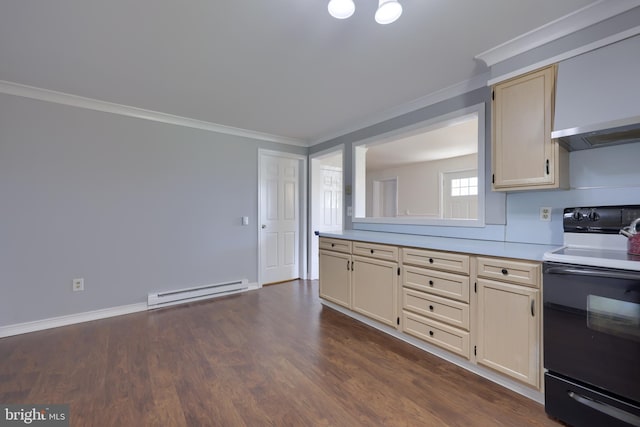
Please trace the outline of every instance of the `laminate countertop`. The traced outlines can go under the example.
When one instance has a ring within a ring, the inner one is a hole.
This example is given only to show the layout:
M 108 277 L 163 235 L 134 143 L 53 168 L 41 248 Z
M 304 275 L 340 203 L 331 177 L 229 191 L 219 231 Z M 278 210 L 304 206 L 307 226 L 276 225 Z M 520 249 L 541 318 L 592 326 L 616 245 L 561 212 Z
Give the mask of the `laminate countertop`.
M 383 232 L 377 232 L 353 230 L 346 230 L 342 232 L 320 232 L 318 236 L 331 238 L 402 246 L 480 255 L 513 258 L 537 261 L 542 261 L 544 253 L 558 249 L 562 245 L 548 245 L 524 243 L 445 237 L 415 235 Z

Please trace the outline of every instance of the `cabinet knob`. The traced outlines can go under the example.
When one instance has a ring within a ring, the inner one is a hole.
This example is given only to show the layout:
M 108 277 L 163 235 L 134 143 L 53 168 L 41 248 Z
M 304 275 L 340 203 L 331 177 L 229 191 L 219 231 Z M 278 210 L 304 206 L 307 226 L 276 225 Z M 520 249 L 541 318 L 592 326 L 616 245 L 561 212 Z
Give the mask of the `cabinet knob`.
M 374 254 L 374 250 L 372 248 L 370 251 L 371 254 Z
M 503 275 L 508 275 L 508 270 L 504 268 L 501 270 L 501 271 Z
M 429 310 L 433 311 L 434 309 L 434 308 L 431 304 L 429 307 Z
M 335 247 L 335 243 L 333 243 L 332 242 L 331 247 Z
M 429 280 L 429 285 L 431 286 L 435 285 L 434 284 L 433 280 Z
M 432 336 L 434 335 L 434 332 L 433 331 L 429 331 L 429 335 Z
M 429 263 L 433 264 L 434 262 L 433 258 L 429 258 Z

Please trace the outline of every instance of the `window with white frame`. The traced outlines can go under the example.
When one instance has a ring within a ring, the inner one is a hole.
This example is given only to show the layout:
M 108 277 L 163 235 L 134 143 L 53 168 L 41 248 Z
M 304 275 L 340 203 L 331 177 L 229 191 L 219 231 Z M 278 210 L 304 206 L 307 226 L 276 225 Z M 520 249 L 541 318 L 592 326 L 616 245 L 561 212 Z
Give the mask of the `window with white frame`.
M 451 180 L 451 197 L 469 196 L 478 195 L 478 181 L 477 177 L 459 178 L 455 178 Z

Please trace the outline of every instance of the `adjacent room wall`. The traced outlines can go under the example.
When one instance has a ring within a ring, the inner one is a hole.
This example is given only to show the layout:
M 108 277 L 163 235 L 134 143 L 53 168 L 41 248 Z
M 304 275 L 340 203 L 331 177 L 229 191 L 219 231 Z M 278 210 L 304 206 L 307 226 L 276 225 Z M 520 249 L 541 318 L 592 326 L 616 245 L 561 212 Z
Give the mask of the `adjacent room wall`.
M 147 292 L 216 283 L 239 278 L 257 282 L 258 147 L 306 155 L 307 148 L 282 145 L 88 110 L 8 95 L 0 94 L 0 282 L 0 326 L 146 301 Z M 85 278 L 85 292 L 71 292 L 72 278 Z M 241 226 L 242 215 L 249 216 L 249 226 Z
M 367 205 L 367 216 L 373 216 L 372 202 L 373 198 L 373 181 L 394 178 L 398 179 L 397 200 L 398 216 L 415 215 L 426 217 L 440 218 L 440 204 L 441 194 L 440 177 L 442 173 L 446 172 L 477 169 L 477 154 L 463 156 L 426 162 L 414 163 L 407 165 L 369 172 L 367 172 L 367 191 L 366 195 Z

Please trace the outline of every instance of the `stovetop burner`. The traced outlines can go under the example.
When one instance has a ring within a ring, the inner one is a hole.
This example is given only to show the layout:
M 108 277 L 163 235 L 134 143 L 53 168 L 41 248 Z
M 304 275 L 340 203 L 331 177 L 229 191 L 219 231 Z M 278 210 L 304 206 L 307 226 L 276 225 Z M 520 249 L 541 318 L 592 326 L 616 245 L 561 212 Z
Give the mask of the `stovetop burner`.
M 640 205 L 621 205 L 617 206 L 584 207 L 566 208 L 563 213 L 564 247 L 554 251 L 545 253 L 543 260 L 580 265 L 632 270 L 640 271 L 640 256 L 627 254 L 627 238 L 619 234 L 619 230 L 628 225 L 634 220 L 640 216 Z

